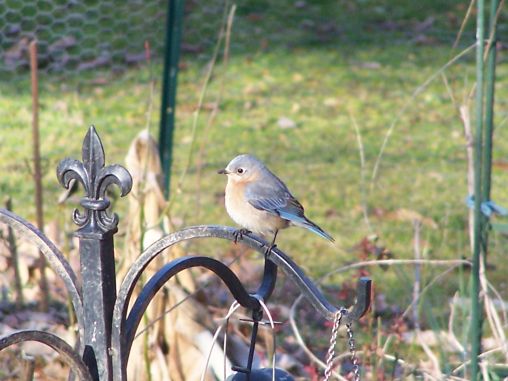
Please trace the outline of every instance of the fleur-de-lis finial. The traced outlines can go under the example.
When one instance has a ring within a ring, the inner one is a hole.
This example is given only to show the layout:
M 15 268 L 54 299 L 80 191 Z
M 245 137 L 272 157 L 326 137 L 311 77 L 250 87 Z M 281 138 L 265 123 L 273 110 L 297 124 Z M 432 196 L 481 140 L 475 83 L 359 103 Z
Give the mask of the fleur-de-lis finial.
M 86 196 L 82 198 L 80 203 L 85 212 L 74 209 L 73 220 L 81 228 L 80 232 L 103 233 L 116 230 L 118 222 L 118 216 L 108 214 L 107 209 L 110 205 L 110 201 L 106 196 L 106 190 L 111 184 L 115 184 L 121 189 L 121 196 L 128 194 L 132 186 L 132 178 L 128 171 L 123 167 L 117 164 L 105 166 L 105 157 L 103 147 L 95 128 L 91 126 L 88 131 L 83 142 L 82 151 L 82 162 L 69 158 L 62 160 L 57 167 L 57 177 L 62 186 L 68 189 L 72 179 L 79 181 L 85 189 Z

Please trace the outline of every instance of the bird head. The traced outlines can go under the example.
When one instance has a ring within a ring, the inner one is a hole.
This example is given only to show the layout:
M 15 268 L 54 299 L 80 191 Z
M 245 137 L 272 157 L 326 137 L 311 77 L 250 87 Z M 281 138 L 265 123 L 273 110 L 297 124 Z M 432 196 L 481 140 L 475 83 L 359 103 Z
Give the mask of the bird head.
M 227 175 L 229 181 L 240 183 L 246 183 L 252 181 L 260 177 L 261 172 L 264 167 L 263 163 L 253 156 L 248 154 L 243 154 L 234 158 L 225 168 L 218 171 L 219 174 L 223 174 Z

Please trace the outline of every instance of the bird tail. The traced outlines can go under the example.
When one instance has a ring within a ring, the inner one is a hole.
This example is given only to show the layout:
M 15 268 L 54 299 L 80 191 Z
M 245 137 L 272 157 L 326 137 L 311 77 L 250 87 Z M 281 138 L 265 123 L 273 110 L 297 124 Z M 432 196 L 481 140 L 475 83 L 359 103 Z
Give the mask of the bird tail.
M 307 219 L 303 225 L 303 227 L 304 227 L 318 235 L 330 241 L 330 242 L 334 242 L 335 241 L 333 237 L 328 233 L 318 226 L 318 225 Z
M 330 241 L 331 243 L 335 241 L 333 237 L 328 233 L 321 228 L 316 224 L 304 216 L 302 217 L 291 215 L 285 215 L 282 213 L 280 213 L 280 216 L 289 220 L 295 225 L 305 228 L 322 237 Z

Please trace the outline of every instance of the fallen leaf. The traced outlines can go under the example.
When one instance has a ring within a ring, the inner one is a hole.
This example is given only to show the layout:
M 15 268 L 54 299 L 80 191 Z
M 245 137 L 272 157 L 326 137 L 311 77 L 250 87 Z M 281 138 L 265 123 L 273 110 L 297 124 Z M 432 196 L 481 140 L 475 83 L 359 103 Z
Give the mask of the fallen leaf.
M 292 119 L 285 117 L 280 117 L 277 123 L 280 128 L 285 129 L 291 129 L 297 127 L 297 125 Z
M 295 82 L 299 82 L 303 81 L 304 78 L 302 74 L 298 73 L 294 73 L 296 74 L 293 74 L 292 79 Z
M 339 99 L 335 98 L 326 98 L 323 103 L 326 107 L 334 108 L 340 104 Z

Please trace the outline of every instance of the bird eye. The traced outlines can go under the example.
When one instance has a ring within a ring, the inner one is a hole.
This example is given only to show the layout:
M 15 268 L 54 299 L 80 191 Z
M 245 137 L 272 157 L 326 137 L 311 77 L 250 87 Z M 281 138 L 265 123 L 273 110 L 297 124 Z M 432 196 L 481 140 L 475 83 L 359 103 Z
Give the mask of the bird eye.
M 244 169 L 242 168 L 238 168 L 237 171 L 238 174 L 240 174 L 244 173 Z

